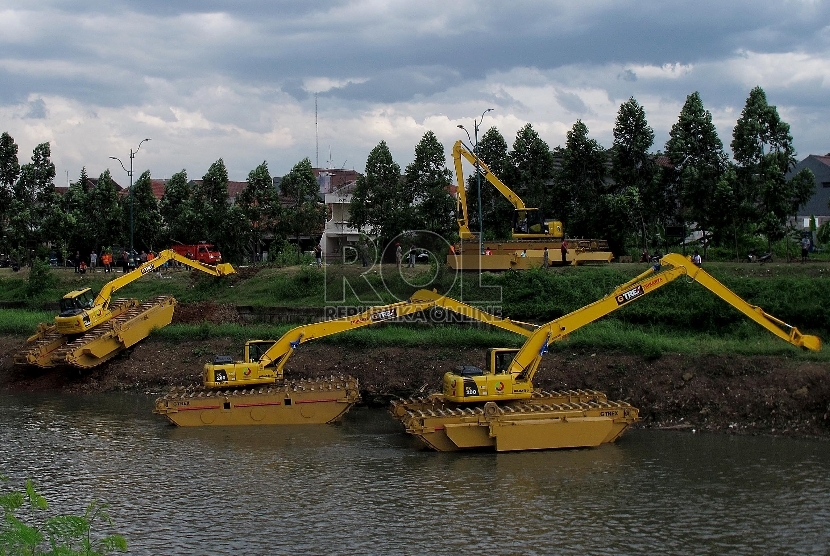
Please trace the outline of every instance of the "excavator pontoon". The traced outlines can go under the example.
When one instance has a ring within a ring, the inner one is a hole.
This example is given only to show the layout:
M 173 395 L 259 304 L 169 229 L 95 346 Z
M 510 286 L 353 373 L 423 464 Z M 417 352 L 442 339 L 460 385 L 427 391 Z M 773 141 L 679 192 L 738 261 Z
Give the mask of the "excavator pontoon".
M 65 365 L 86 369 L 95 367 L 147 337 L 153 328 L 160 328 L 170 324 L 176 302 L 172 296 L 159 296 L 143 303 L 135 299 L 112 299 L 113 294 L 119 289 L 157 269 L 169 261 L 175 261 L 214 276 L 224 276 L 236 272 L 230 264 L 208 265 L 182 256 L 171 250 L 163 250 L 157 257 L 142 264 L 133 270 L 114 279 L 104 285 L 97 295 L 93 295 L 90 287 L 70 292 L 60 300 L 60 312 L 52 324 L 41 323 L 35 334 L 28 338 L 22 350 L 13 356 L 15 364 L 46 368 Z
M 501 318 L 428 290 L 419 290 L 407 301 L 375 307 L 355 315 L 299 326 L 287 332 L 278 340 L 254 340 L 246 342 L 243 361 L 234 361 L 231 356 L 218 356 L 204 367 L 202 385 L 179 387 L 156 399 L 154 413 L 166 416 L 171 422 L 179 426 L 275 424 L 320 424 L 336 422 L 360 399 L 358 380 L 352 377 L 344 376 L 295 381 L 285 379 L 285 367 L 291 355 L 301 344 L 327 336 L 383 322 L 390 322 L 412 314 L 435 308 L 443 308 L 469 318 L 529 337 L 535 325 Z
M 543 266 L 544 248 L 548 248 L 549 263 L 575 265 L 589 263 L 609 263 L 613 258 L 606 240 L 568 238 L 568 254 L 563 261 L 560 248 L 565 237 L 565 232 L 561 221 L 546 219 L 539 208 L 527 207 L 522 199 L 496 176 L 482 160 L 465 148 L 463 142 L 459 140 L 454 144 L 453 155 L 457 184 L 457 220 L 461 242 L 456 253 L 450 253 L 447 257 L 447 264 L 455 270 L 494 270 L 525 269 Z M 479 250 L 478 238 L 470 229 L 463 171 L 462 158 L 473 164 L 482 177 L 497 189 L 514 207 L 511 240 L 489 241 L 484 244 L 492 254 L 483 257 Z
M 748 303 L 681 254 L 668 254 L 649 270 L 620 286 L 604 298 L 541 326 L 532 333 L 520 349 L 490 349 L 485 369 L 466 365 L 444 375 L 442 393 L 392 402 L 391 412 L 404 426 L 407 432 L 415 436 L 427 447 L 441 451 L 472 449 L 494 449 L 498 451 L 590 447 L 613 441 L 638 419 L 638 410 L 624 401 L 609 401 L 604 394 L 594 391 L 545 392 L 535 388 L 532 382 L 542 358 L 552 343 L 561 340 L 568 334 L 660 288 L 682 276 L 700 284 L 757 323 L 792 345 L 811 350 L 821 350 L 821 340 L 816 336 L 802 334 L 795 328 Z

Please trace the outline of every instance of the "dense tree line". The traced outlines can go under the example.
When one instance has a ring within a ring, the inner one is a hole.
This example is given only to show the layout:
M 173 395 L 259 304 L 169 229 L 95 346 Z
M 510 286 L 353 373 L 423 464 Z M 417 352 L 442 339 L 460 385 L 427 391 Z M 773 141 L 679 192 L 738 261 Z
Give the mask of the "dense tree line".
M 569 238 L 606 238 L 615 254 L 672 248 L 693 232 L 698 232 L 703 250 L 716 245 L 730 250 L 737 257 L 765 242 L 765 248 L 794 230 L 791 223 L 798 210 L 814 193 L 814 177 L 808 169 L 786 178 L 796 161 L 788 124 L 781 120 L 775 107 L 768 104 L 763 89 L 753 88 L 733 132 L 732 148 L 734 160 L 728 159 L 709 112 L 697 92 L 689 95 L 662 151 L 653 152 L 654 134 L 643 109 L 633 97 L 621 104 L 615 124 L 613 145 L 607 150 L 589 136 L 589 129 L 578 119 L 567 134 L 565 146 L 551 149 L 529 123 L 519 130 L 511 148 L 495 126 L 486 131 L 474 149 L 487 166 L 530 206 L 540 208 L 548 219 L 562 220 Z M 365 174 L 357 184 L 352 207 L 352 223 L 388 241 L 408 230 L 424 229 L 443 234 L 454 230 L 451 211 L 445 204 L 431 205 L 449 186 L 452 174 L 446 169 L 442 146 L 429 131 L 416 149 L 416 158 L 403 177 L 384 141 L 369 154 Z M 507 239 L 511 232 L 513 206 L 485 180 L 481 180 L 482 226 L 486 239 Z M 473 174 L 467 181 L 468 200 L 478 199 L 478 181 Z M 469 206 L 471 229 L 478 229 L 478 211 Z
M 489 129 L 478 144 L 478 154 L 489 167 L 530 206 L 539 206 L 547 217 L 562 220 L 570 237 L 607 238 L 615 254 L 633 250 L 670 248 L 693 231 L 700 231 L 702 247 L 726 246 L 738 256 L 757 245 L 759 238 L 767 244 L 785 237 L 798 210 L 814 194 L 814 177 L 808 169 L 786 179 L 796 162 L 789 125 L 781 120 L 775 107 L 768 104 L 763 90 L 758 86 L 751 91 L 733 132 L 732 148 L 734 161 L 729 161 L 710 116 L 697 92 L 688 96 L 663 151 L 653 152 L 654 134 L 641 107 L 633 97 L 621 104 L 615 124 L 613 145 L 607 150 L 589 137 L 587 125 L 578 120 L 567 134 L 565 146 L 550 150 L 529 124 L 519 131 L 511 149 L 496 128 Z M 487 184 L 482 189 L 482 216 L 485 238 L 507 238 L 512 206 Z M 469 198 L 476 198 L 478 185 L 473 175 L 468 181 Z M 477 222 L 477 211 L 471 211 L 471 221 Z
M 530 206 L 540 208 L 547 218 L 561 220 L 569 237 L 606 238 L 616 254 L 647 249 L 667 249 L 694 230 L 701 234 L 703 248 L 726 247 L 739 256 L 763 238 L 767 245 L 788 235 L 791 218 L 814 193 L 814 178 L 809 169 L 787 178 L 796 161 L 789 128 L 759 86 L 752 90 L 733 131 L 730 160 L 698 92 L 689 95 L 662 151 L 653 152 L 654 134 L 644 110 L 633 97 L 620 105 L 614 128 L 612 146 L 607 150 L 589 136 L 588 126 L 578 119 L 567 134 L 565 145 L 551 149 L 529 123 L 519 130 L 511 148 L 495 126 L 486 131 L 474 149 L 491 170 Z M 52 245 L 65 253 L 128 245 L 130 213 L 132 207 L 136 250 L 160 249 L 174 242 L 210 241 L 220 246 L 230 261 L 259 253 L 266 238 L 273 252 L 321 229 L 326 216 L 310 161 L 304 158 L 281 180 L 279 196 L 265 161 L 248 174 L 247 188 L 230 204 L 227 171 L 221 158 L 212 164 L 200 181 L 190 181 L 184 169 L 167 180 L 165 194 L 158 203 L 152 192 L 150 172 L 144 172 L 133 185 L 132 196 L 120 195 L 108 170 L 92 181 L 84 169 L 63 197 L 56 193 L 48 142 L 35 147 L 30 164 L 19 165 L 17 145 L 7 132 L 0 137 L 0 220 L 4 250 L 30 251 L 40 246 Z M 430 231 L 433 239 L 420 238 L 421 243 L 434 242 L 436 238 L 456 239 L 455 202 L 449 191 L 454 178 L 447 166 L 444 147 L 430 130 L 417 145 L 413 162 L 402 171 L 383 140 L 371 151 L 352 196 L 351 225 L 378 238 L 381 247 L 414 231 Z M 482 180 L 482 225 L 486 240 L 510 237 L 513 207 L 490 185 Z M 467 181 L 468 199 L 478 199 L 477 181 L 473 175 Z M 478 211 L 469 206 L 471 226 L 478 229 Z
M 206 241 L 220 246 L 227 259 L 232 261 L 251 260 L 261 252 L 266 238 L 272 250 L 283 250 L 289 237 L 308 236 L 322 229 L 325 213 L 309 158 L 299 162 L 282 180 L 278 192 L 265 161 L 249 173 L 246 188 L 230 204 L 227 171 L 222 158 L 213 163 L 200 181 L 190 180 L 185 170 L 176 173 L 166 182 L 164 196 L 159 201 L 153 193 L 150 171 L 143 172 L 133 185 L 131 193 L 121 194 L 108 169 L 96 179 L 90 179 L 85 168 L 63 196 L 57 193 L 54 182 L 55 173 L 48 142 L 34 148 L 31 164 L 19 165 L 18 146 L 7 132 L 0 135 L 0 225 L 2 236 L 1 253 L 19 261 L 30 260 L 33 255 L 46 256 L 50 250 L 68 259 L 78 252 L 85 258 L 93 251 L 128 250 L 130 243 L 130 228 L 132 220 L 134 249 L 138 252 L 163 249 L 175 243 L 189 244 Z

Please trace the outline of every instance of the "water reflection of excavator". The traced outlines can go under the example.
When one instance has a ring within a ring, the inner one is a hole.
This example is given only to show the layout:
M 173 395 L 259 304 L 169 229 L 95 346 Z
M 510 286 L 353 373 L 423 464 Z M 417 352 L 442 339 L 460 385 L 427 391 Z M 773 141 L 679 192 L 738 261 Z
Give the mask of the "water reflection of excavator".
M 565 232 L 561 221 L 546 219 L 540 209 L 526 206 L 523 200 L 497 177 L 482 160 L 465 148 L 462 141 L 457 141 L 452 149 L 457 183 L 457 219 L 461 241 L 460 253 L 448 255 L 447 262 L 452 269 L 487 270 L 523 269 L 542 266 L 544 247 L 548 248 L 549 261 L 564 264 L 574 264 L 597 262 L 608 263 L 613 257 L 605 240 L 570 239 L 566 259 L 562 260 L 560 248 L 565 237 Z M 478 237 L 470 230 L 462 161 L 462 157 L 474 165 L 485 180 L 491 183 L 514 208 L 511 239 L 507 241 L 492 241 L 482 245 L 489 248 L 491 256 L 479 257 Z
M 147 337 L 153 328 L 161 328 L 171 322 L 176 299 L 170 296 L 160 296 L 141 304 L 135 299 L 111 299 L 114 292 L 153 271 L 172 260 L 214 276 L 222 276 L 236 272 L 230 264 L 209 265 L 183 257 L 172 250 L 160 251 L 158 256 L 142 264 L 133 270 L 105 284 L 97 295 L 93 295 L 90 287 L 70 292 L 60 300 L 60 314 L 54 318 L 54 324 L 40 324 L 35 335 L 28 338 L 23 350 L 14 356 L 15 364 L 49 367 L 67 365 L 83 368 L 91 368 L 101 364 L 125 349 Z
M 668 254 L 654 267 L 619 287 L 602 299 L 539 327 L 520 349 L 494 349 L 489 351 L 486 369 L 466 366 L 445 374 L 443 381 L 443 393 L 421 398 L 392 402 L 392 414 L 413 434 L 429 447 L 442 451 L 476 448 L 493 448 L 497 451 L 585 447 L 613 441 L 638 419 L 638 410 L 623 402 L 610 402 L 600 392 L 544 392 L 535 388 L 532 382 L 541 360 L 551 343 L 560 340 L 568 334 L 656 290 L 683 275 L 697 282 L 775 335 L 796 346 L 812 350 L 821 350 L 821 340 L 815 336 L 802 334 L 796 329 L 743 300 L 707 273 L 679 254 Z
M 216 356 L 213 363 L 205 364 L 202 386 L 178 387 L 156 400 L 154 413 L 164 415 L 173 423 L 180 426 L 266 424 L 319 424 L 335 422 L 360 400 L 357 378 L 349 377 L 334 377 L 294 381 L 285 379 L 284 372 L 286 364 L 294 350 L 304 343 L 327 336 L 383 322 L 387 322 L 435 308 L 445 309 L 461 316 L 526 336 L 530 335 L 537 326 L 495 316 L 455 300 L 427 290 L 419 290 L 407 301 L 375 307 L 355 315 L 299 326 L 287 332 L 278 340 L 253 340 L 246 343 L 243 361 L 233 361 L 232 356 Z

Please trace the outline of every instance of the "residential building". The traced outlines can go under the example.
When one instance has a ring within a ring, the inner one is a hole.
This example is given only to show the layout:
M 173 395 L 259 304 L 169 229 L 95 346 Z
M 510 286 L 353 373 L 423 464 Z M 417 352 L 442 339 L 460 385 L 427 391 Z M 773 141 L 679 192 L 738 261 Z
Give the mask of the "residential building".
M 811 217 L 815 217 L 817 227 L 830 220 L 830 153 L 823 155 L 810 155 L 796 164 L 786 177 L 790 178 L 804 168 L 811 170 L 815 177 L 815 192 L 809 201 L 798 210 L 796 221 L 797 227 L 804 230 L 809 229 Z
M 320 186 L 320 191 L 327 208 L 327 216 L 320 242 L 326 260 L 336 260 L 340 262 L 354 262 L 357 258 L 356 244 L 360 236 L 359 231 L 349 225 L 351 199 L 359 174 L 354 170 L 332 169 L 313 169 Z

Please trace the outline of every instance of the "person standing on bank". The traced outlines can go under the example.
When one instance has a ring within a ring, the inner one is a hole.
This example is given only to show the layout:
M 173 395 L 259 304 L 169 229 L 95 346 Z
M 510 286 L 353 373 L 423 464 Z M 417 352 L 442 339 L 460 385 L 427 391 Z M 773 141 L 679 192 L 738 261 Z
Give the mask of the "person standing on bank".
M 802 264 L 806 263 L 810 246 L 810 240 L 807 236 L 803 236 L 801 242 L 801 248 Z
M 322 248 L 320 244 L 319 243 L 315 246 L 314 250 L 317 267 L 320 268 L 322 267 Z
M 561 251 L 561 256 L 562 262 L 563 264 L 567 264 L 568 245 L 567 240 L 563 238 L 560 249 Z
M 415 247 L 416 246 L 412 245 L 410 247 L 408 264 L 407 268 L 415 268 L 416 254 Z
M 402 256 L 402 249 L 399 242 L 396 242 L 396 249 L 395 253 L 397 268 L 399 272 L 401 270 Z
M 89 267 L 91 272 L 96 272 L 97 262 L 97 255 L 95 250 L 93 250 L 90 255 L 90 263 Z
M 543 267 L 547 270 L 549 266 L 549 254 L 548 247 L 546 246 L 544 247 L 543 256 Z

